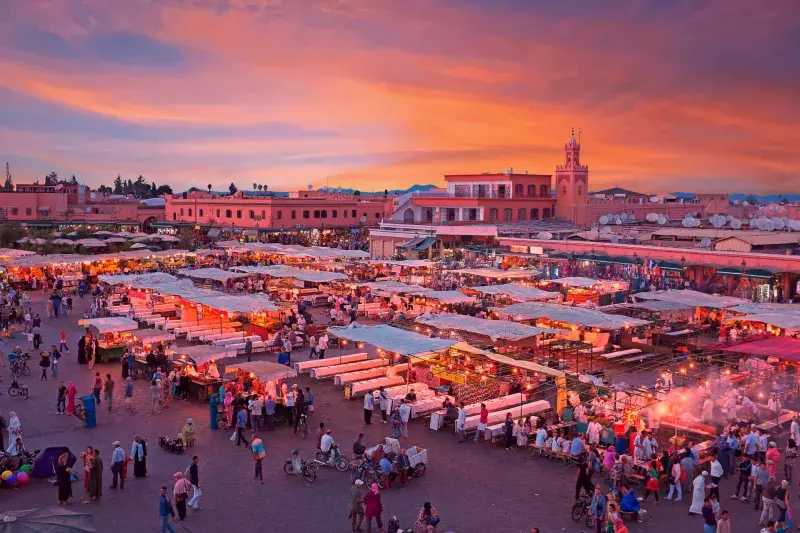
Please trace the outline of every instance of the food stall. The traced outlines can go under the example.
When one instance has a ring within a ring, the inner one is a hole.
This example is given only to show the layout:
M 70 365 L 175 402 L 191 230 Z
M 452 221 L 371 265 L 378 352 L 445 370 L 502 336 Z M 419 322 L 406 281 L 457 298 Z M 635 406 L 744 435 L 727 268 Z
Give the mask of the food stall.
M 573 302 L 578 305 L 601 306 L 622 302 L 629 288 L 629 282 L 620 280 L 601 280 L 583 277 L 565 277 L 546 281 L 550 284 L 561 285 L 565 302 Z
M 530 301 L 552 301 L 560 298 L 560 293 L 545 291 L 533 286 L 526 285 L 519 283 L 506 283 L 502 284 L 466 287 L 460 290 L 467 294 L 474 294 L 487 295 L 491 298 L 500 303 L 505 302 L 514 303 Z
M 225 385 L 227 389 L 232 390 L 235 395 L 242 395 L 246 396 L 256 394 L 273 397 L 276 404 L 276 421 L 289 418 L 286 412 L 290 407 L 284 406 L 283 389 L 289 386 L 284 384 L 286 379 L 297 376 L 296 370 L 288 366 L 268 361 L 253 361 L 232 364 L 226 367 L 226 372 L 232 373 L 233 381 Z
M 139 326 L 137 321 L 124 317 L 107 317 L 105 318 L 84 319 L 78 320 L 79 325 L 89 328 L 93 328 L 93 333 L 97 334 L 98 345 L 96 357 L 99 362 L 107 363 L 111 360 L 118 360 L 123 356 L 128 345 L 122 333 L 137 330 Z
M 218 391 L 223 382 L 222 374 L 217 367 L 216 361 L 237 356 L 237 350 L 220 346 L 204 345 L 181 347 L 175 349 L 177 362 L 182 363 L 184 367 L 181 379 L 181 388 L 187 391 L 187 395 L 195 395 L 201 402 L 205 402 L 212 394 Z

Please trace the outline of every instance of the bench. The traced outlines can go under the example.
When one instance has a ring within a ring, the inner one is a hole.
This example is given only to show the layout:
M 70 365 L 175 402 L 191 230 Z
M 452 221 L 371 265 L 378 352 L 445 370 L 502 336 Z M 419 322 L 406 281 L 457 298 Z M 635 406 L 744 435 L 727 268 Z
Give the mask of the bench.
M 311 360 L 295 363 L 295 370 L 299 373 L 309 372 L 311 369 L 316 368 L 336 365 L 367 360 L 367 353 L 355 353 L 357 354 L 343 355 L 343 356 Z
M 600 355 L 601 357 L 607 360 L 611 360 L 626 356 L 641 354 L 643 350 L 639 349 L 627 349 L 625 350 L 621 350 L 608 353 Z
M 635 362 L 640 362 L 647 359 L 653 358 L 656 355 L 653 353 L 646 354 L 636 355 L 619 361 L 618 362 L 623 364 Z

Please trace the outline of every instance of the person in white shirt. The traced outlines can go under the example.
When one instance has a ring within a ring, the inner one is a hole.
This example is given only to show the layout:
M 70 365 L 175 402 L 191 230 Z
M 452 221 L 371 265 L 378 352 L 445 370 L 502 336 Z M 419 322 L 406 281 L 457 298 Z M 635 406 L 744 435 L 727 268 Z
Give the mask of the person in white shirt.
M 327 429 L 325 434 L 321 437 L 320 444 L 320 450 L 326 453 L 329 453 L 331 449 L 335 444 L 334 440 L 332 436 L 332 429 Z
M 600 440 L 601 427 L 599 423 L 593 420 L 588 423 L 587 433 L 587 437 L 589 444 L 594 445 L 598 445 Z
M 770 418 L 777 418 L 780 414 L 782 410 L 782 404 L 777 397 L 775 393 L 772 393 L 768 402 L 768 409 L 770 412 Z
M 682 501 L 682 491 L 681 476 L 682 474 L 680 461 L 675 460 L 670 475 L 670 486 L 668 494 L 666 497 L 667 500 L 673 500 L 673 492 L 676 493 L 675 501 Z
M 375 398 L 374 400 L 373 390 L 370 388 L 364 398 L 364 405 L 363 403 L 364 411 L 364 421 L 366 425 L 371 425 L 371 420 L 374 408 Z
M 546 443 L 548 435 L 547 430 L 542 427 L 537 430 L 535 441 L 535 445 L 540 448 L 544 447 Z
M 400 414 L 402 425 L 402 432 L 403 438 L 408 438 L 408 424 L 410 417 L 411 410 L 411 406 L 406 403 L 405 399 L 401 399 L 400 410 Z
M 713 423 L 713 414 L 714 406 L 713 401 L 709 396 L 704 402 L 702 409 L 702 414 L 701 418 L 707 423 Z
M 466 437 L 465 424 L 467 416 L 467 410 L 464 403 L 461 402 L 457 421 L 456 426 L 460 436 L 459 442 L 463 442 L 466 441 Z
M 324 359 L 326 348 L 327 350 L 329 340 L 327 334 L 328 333 L 323 333 L 318 342 L 317 349 L 318 359 Z
M 790 429 L 790 433 L 793 439 L 796 443 L 800 441 L 800 424 L 798 424 L 798 418 L 796 414 L 791 423 Z

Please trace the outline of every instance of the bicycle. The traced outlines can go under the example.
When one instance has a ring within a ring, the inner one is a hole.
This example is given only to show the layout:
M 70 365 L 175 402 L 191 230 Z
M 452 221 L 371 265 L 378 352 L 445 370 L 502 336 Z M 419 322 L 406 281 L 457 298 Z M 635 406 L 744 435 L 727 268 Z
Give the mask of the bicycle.
M 13 375 L 16 377 L 26 376 L 30 375 L 30 369 L 27 363 L 26 358 L 19 358 L 10 362 L 10 369 Z
M 13 379 L 8 391 L 9 396 L 21 396 L 28 400 L 28 390 L 27 386 L 20 382 L 16 379 Z
M 594 523 L 594 520 L 589 511 L 590 511 L 589 507 L 591 503 L 592 495 L 583 491 L 578 501 L 573 504 L 571 511 L 571 517 L 573 521 L 578 522 L 583 518 L 585 518 L 587 527 L 591 527 Z
M 308 435 L 308 426 L 306 416 L 305 414 L 301 414 L 298 424 L 296 433 L 302 435 L 303 439 L 306 439 Z

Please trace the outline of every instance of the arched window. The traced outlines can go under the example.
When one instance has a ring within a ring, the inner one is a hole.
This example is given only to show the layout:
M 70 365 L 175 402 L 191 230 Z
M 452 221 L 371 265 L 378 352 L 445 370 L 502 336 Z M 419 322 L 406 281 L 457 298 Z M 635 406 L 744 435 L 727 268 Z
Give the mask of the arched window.
M 547 219 L 550 218 L 550 209 L 548 208 L 544 208 L 543 211 L 543 219 Z
M 536 186 L 533 184 L 529 184 L 527 188 L 527 195 L 530 197 L 535 197 L 536 195 Z
M 533 208 L 531 209 L 530 210 L 530 220 L 538 220 L 539 218 L 539 209 L 537 208 Z
M 523 185 L 521 184 L 516 184 L 514 188 L 514 193 L 515 197 L 521 197 L 523 194 Z
M 403 221 L 406 223 L 413 223 L 414 221 L 414 212 L 412 208 L 408 208 L 404 211 L 403 216 Z
M 225 211 L 225 214 L 226 218 L 232 218 L 232 210 L 229 209 Z
M 199 212 L 199 217 L 203 217 L 204 215 L 204 211 L 202 208 L 198 210 Z
M 510 208 L 505 208 L 503 211 L 503 220 L 506 221 L 511 221 L 513 218 L 513 210 Z
M 544 197 L 548 197 L 550 195 L 548 186 L 546 185 L 540 185 L 540 196 Z
M 498 209 L 496 208 L 490 208 L 489 211 L 489 220 L 492 221 L 496 221 L 498 218 Z
M 525 221 L 527 217 L 526 216 L 527 210 L 524 208 L 519 208 L 518 211 L 517 219 L 520 221 Z

